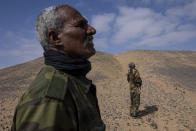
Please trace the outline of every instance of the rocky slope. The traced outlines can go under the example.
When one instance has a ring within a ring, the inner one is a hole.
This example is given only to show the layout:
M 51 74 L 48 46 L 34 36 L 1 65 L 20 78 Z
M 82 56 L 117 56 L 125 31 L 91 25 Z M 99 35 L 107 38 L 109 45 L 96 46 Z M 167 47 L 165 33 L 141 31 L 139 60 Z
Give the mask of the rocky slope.
M 99 52 L 89 60 L 92 62 L 92 70 L 88 75 L 97 86 L 97 93 L 102 116 L 107 128 L 107 131 L 150 131 L 154 130 L 163 131 L 192 131 L 196 130 L 196 56 L 196 52 L 186 51 L 130 51 L 115 55 Z M 10 127 L 15 107 L 22 93 L 27 89 L 30 82 L 32 81 L 43 65 L 43 57 L 35 60 L 22 64 L 0 70 L 0 131 L 8 131 Z M 134 119 L 129 116 L 130 101 L 128 84 L 126 80 L 126 75 L 128 68 L 127 64 L 131 61 L 135 62 L 138 69 L 143 80 L 141 99 L 141 107 L 140 105 L 141 114 L 138 119 Z

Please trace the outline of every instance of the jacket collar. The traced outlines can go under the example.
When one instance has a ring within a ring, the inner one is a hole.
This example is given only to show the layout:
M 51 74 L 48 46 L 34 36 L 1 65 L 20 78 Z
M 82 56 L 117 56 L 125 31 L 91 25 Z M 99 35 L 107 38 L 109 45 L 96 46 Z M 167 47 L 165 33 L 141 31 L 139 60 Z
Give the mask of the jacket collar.
M 82 90 L 86 93 L 88 93 L 89 90 L 92 84 L 92 80 L 87 79 L 85 76 L 73 76 L 77 81 L 77 82 L 80 86 Z

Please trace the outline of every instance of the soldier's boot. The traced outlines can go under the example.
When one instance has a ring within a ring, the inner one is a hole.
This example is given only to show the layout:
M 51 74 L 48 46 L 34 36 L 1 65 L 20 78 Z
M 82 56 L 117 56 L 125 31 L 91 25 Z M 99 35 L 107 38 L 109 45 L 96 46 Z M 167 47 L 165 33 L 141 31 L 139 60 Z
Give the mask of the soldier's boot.
M 135 107 L 132 107 L 131 112 L 130 110 L 130 115 L 135 118 L 136 116 L 137 118 L 137 111 Z

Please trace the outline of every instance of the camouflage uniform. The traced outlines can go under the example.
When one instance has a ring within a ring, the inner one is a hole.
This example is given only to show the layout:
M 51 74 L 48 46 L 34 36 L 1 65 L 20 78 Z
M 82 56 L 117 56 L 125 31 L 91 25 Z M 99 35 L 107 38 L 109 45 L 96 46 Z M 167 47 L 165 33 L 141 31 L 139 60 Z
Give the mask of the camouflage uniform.
M 130 91 L 131 103 L 131 107 L 130 112 L 132 116 L 136 116 L 139 111 L 140 99 L 141 89 L 142 81 L 139 74 L 138 70 L 134 68 L 132 70 L 131 67 L 127 75 L 127 79 L 130 85 Z
M 30 86 L 30 88 L 26 91 L 17 105 L 14 117 L 11 131 L 105 131 L 105 126 L 101 119 L 98 103 L 96 95 L 96 87 L 92 83 L 92 81 L 84 77 L 76 77 L 57 70 L 51 66 L 45 65 L 40 72 L 36 78 Z

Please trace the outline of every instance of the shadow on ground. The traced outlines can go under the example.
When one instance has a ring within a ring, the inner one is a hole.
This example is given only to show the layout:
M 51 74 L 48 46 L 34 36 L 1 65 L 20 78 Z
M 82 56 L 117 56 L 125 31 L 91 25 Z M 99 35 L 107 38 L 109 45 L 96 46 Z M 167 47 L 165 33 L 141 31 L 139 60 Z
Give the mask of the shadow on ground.
M 154 112 L 158 111 L 158 107 L 155 105 L 151 105 L 153 106 L 146 106 L 144 107 L 145 109 L 139 112 L 138 117 L 142 117 L 147 115 L 150 114 L 154 113 Z

